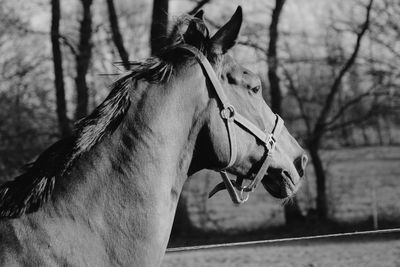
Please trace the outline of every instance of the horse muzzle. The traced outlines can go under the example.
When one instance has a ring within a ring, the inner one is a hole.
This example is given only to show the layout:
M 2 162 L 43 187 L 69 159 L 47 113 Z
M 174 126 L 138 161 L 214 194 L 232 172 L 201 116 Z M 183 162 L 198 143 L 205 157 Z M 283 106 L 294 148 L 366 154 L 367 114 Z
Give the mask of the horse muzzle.
M 286 170 L 280 168 L 276 168 L 270 167 L 261 182 L 266 190 L 274 197 L 281 199 L 293 196 L 299 188 L 303 177 L 305 172 L 305 168 L 307 164 L 308 160 L 307 156 L 304 154 L 294 161 L 294 167 L 295 171 L 290 172 Z

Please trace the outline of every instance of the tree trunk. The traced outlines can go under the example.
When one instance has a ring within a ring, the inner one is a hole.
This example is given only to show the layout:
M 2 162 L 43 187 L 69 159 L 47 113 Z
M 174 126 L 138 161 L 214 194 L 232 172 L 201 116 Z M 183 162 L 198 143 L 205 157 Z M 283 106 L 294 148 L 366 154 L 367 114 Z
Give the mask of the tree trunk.
M 386 118 L 383 118 L 383 119 L 382 123 L 384 124 L 386 131 L 386 137 L 388 141 L 387 140 L 387 145 L 392 145 L 394 143 L 392 138 L 391 129 L 391 120 Z
M 80 37 L 78 49 L 78 52 L 76 56 L 76 61 L 77 75 L 75 79 L 77 95 L 76 120 L 86 116 L 88 112 L 88 108 L 89 98 L 88 88 L 86 80 L 86 74 L 87 74 L 90 62 L 92 46 L 91 42 L 92 28 L 92 23 L 91 10 L 92 0 L 81 0 L 83 8 L 83 17 L 80 24 Z
M 316 198 L 317 214 L 320 220 L 327 220 L 327 212 L 328 206 L 327 208 L 326 191 L 326 176 L 319 153 L 319 145 L 315 143 L 309 144 L 309 151 L 312 161 L 314 169 L 316 179 L 317 189 L 317 200 Z
M 368 135 L 367 130 L 367 126 L 364 124 L 362 124 L 361 127 L 362 134 L 364 142 L 363 145 L 365 146 L 369 146 L 370 144 L 369 136 Z
M 153 8 L 151 29 L 150 36 L 151 54 L 154 55 L 156 54 L 166 45 L 165 42 L 167 40 L 168 18 L 168 12 L 169 0 L 154 0 L 153 4 Z M 190 227 L 190 221 L 187 209 L 185 199 L 181 196 L 178 203 L 177 208 L 174 219 L 173 227 L 171 233 L 171 237 L 173 240 L 177 236 L 182 234 L 186 232 Z
M 154 0 L 153 5 L 152 21 L 151 28 L 150 38 L 151 54 L 153 55 L 158 53 L 165 45 L 165 41 L 167 40 L 168 18 L 168 12 L 169 0 Z
M 284 5 L 286 0 L 276 0 L 274 9 L 272 13 L 271 23 L 269 29 L 269 34 L 270 38 L 267 53 L 268 75 L 270 86 L 271 105 L 271 109 L 277 114 L 281 115 L 282 111 L 281 104 L 282 106 L 282 94 L 280 85 L 280 81 L 279 77 L 277 73 L 279 63 L 277 53 L 277 46 L 279 35 L 278 27 L 279 23 L 280 16 Z M 287 224 L 292 224 L 297 222 L 303 218 L 298 205 L 296 197 L 294 197 L 292 203 L 284 206 L 284 210 L 285 218 Z
M 118 51 L 124 67 L 127 70 L 131 69 L 130 68 L 129 59 L 129 55 L 124 46 L 124 44 L 122 36 L 119 29 L 119 25 L 113 0 L 107 0 L 108 11 L 110 24 L 111 28 L 113 41 Z
M 56 105 L 56 109 L 60 133 L 62 137 L 70 136 L 71 132 L 69 121 L 67 115 L 63 74 L 62 57 L 60 46 L 59 38 L 60 8 L 60 4 L 59 0 L 52 0 L 51 3 L 52 10 L 51 31 L 51 39 L 52 45 L 53 61 L 55 80 Z
M 188 210 L 187 203 L 185 198 L 181 193 L 177 206 L 174 219 L 170 237 L 170 242 L 174 242 L 178 237 L 190 232 L 192 232 L 193 228 L 192 224 L 190 220 Z
M 280 86 L 280 81 L 279 77 L 277 73 L 278 64 L 277 49 L 277 44 L 279 36 L 278 26 L 281 12 L 284 4 L 285 4 L 285 0 L 276 0 L 275 8 L 272 13 L 271 23 L 269 29 L 269 33 L 270 39 L 268 48 L 267 53 L 268 75 L 270 85 L 271 105 L 271 109 L 276 113 L 281 114 L 282 94 Z
M 366 8 L 366 14 L 364 22 L 362 25 L 360 30 L 357 34 L 357 38 L 352 52 L 349 58 L 345 62 L 334 79 L 327 96 L 324 101 L 324 104 L 321 110 L 317 116 L 316 122 L 313 130 L 310 134 L 310 139 L 308 143 L 308 146 L 315 172 L 317 185 L 317 214 L 322 221 L 327 219 L 326 183 L 326 178 L 319 152 L 320 142 L 327 129 L 327 121 L 335 100 L 340 90 L 343 79 L 352 67 L 357 59 L 363 38 L 369 27 L 371 11 L 374 0 L 370 0 Z
M 286 225 L 291 225 L 304 221 L 304 217 L 300 210 L 296 196 L 294 196 L 291 201 L 291 202 L 285 205 L 284 208 L 284 213 Z
M 376 120 L 375 118 L 375 123 L 378 139 L 378 145 L 383 146 L 384 144 L 384 138 L 385 140 L 383 133 L 382 134 L 381 120 L 381 116 L 377 116 Z

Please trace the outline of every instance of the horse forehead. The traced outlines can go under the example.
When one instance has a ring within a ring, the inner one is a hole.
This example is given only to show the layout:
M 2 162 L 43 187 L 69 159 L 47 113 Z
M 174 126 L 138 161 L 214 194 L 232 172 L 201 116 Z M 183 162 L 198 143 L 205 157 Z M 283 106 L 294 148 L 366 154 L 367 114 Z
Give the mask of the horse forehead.
M 223 71 L 226 75 L 228 73 L 232 76 L 238 79 L 242 79 L 243 74 L 246 74 L 246 77 L 247 81 L 251 80 L 258 79 L 258 76 L 251 71 L 245 67 L 239 64 L 234 58 L 227 54 L 224 58 L 222 65 Z
M 244 68 L 238 64 L 233 58 L 233 57 L 229 55 L 225 55 L 224 59 L 223 60 L 223 67 L 226 72 L 231 71 L 238 71 Z

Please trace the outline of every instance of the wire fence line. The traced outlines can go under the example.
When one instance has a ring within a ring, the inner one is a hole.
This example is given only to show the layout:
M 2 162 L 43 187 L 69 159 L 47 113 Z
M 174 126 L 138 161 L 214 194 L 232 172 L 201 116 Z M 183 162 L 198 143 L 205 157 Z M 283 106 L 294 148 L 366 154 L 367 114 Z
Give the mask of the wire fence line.
M 311 236 L 288 238 L 276 239 L 253 241 L 240 242 L 226 243 L 194 246 L 180 247 L 172 248 L 168 248 L 166 252 L 168 253 L 181 252 L 212 249 L 221 248 L 239 247 L 246 246 L 266 245 L 277 244 L 285 242 L 305 241 L 312 240 L 319 240 L 331 238 L 350 237 L 372 236 L 374 235 L 396 233 L 400 233 L 400 228 L 395 228 L 391 229 L 378 230 L 366 231 L 360 231 L 343 233 L 320 235 Z

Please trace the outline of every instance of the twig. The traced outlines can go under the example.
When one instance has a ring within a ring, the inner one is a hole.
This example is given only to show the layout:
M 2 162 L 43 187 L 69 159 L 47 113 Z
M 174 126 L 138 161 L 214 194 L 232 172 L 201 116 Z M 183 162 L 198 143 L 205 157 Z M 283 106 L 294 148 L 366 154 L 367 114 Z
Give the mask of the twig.
M 307 130 L 308 134 L 311 132 L 311 127 L 310 122 L 304 107 L 303 102 L 299 94 L 298 93 L 297 87 L 296 87 L 292 78 L 289 72 L 286 68 L 282 66 L 285 76 L 289 83 L 289 89 L 297 101 L 298 103 L 302 119 L 303 119 L 306 125 Z
M 200 0 L 202 1 L 198 1 L 196 5 L 193 9 L 186 13 L 190 14 L 188 15 L 193 15 L 197 13 L 202 7 L 210 2 L 210 0 Z
M 77 56 L 77 53 L 75 45 L 65 36 L 61 34 L 59 34 L 59 38 L 62 40 L 63 44 L 67 46 L 70 50 L 73 55 L 76 56 Z
M 332 85 L 329 93 L 326 99 L 322 110 L 317 120 L 314 130 L 314 134 L 321 135 L 321 134 L 326 126 L 325 124 L 327 116 L 330 111 L 335 97 L 340 88 L 340 83 L 341 85 L 342 80 L 345 75 L 353 65 L 357 57 L 361 44 L 361 42 L 365 34 L 369 27 L 370 21 L 370 17 L 372 5 L 374 0 L 371 0 L 366 8 L 366 17 L 361 29 L 357 36 L 356 44 L 355 44 L 353 52 L 342 68 L 339 72 Z

